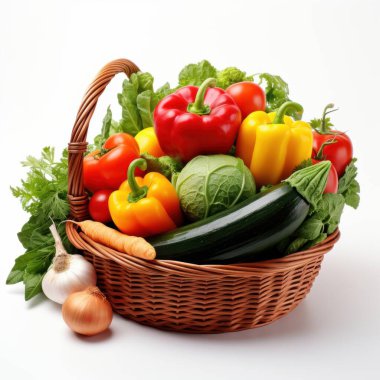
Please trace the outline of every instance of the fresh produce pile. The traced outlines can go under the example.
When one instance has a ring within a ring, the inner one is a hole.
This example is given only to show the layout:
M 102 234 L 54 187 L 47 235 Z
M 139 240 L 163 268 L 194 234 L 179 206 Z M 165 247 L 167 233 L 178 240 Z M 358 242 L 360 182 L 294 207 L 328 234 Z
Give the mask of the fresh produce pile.
M 303 106 L 290 100 L 288 86 L 282 78 L 266 73 L 250 75 L 232 66 L 219 71 L 207 61 L 184 66 L 178 77 L 178 86 L 172 88 L 168 83 L 155 90 L 151 73 L 139 72 L 124 81 L 118 100 L 121 110 L 121 120 L 115 121 L 109 106 L 101 130 L 89 147 L 83 162 L 83 182 L 89 196 L 89 220 L 80 222 L 70 221 L 67 197 L 68 173 L 67 150 L 57 161 L 52 147 L 45 147 L 40 158 L 28 157 L 22 164 L 29 169 L 26 179 L 11 190 L 31 216 L 17 236 L 27 252 L 17 258 L 6 284 L 24 283 L 26 301 L 43 291 L 48 298 L 63 305 L 63 318 L 74 331 L 88 335 L 104 331 L 112 321 L 112 311 L 108 302 L 96 286 L 96 270 L 80 255 L 76 254 L 65 233 L 65 223 L 75 223 L 93 240 L 130 255 L 146 259 L 167 259 L 202 264 L 224 264 L 276 258 L 309 248 L 322 241 L 338 227 L 345 204 L 357 209 L 359 202 L 359 187 L 351 140 L 346 133 L 334 129 L 329 114 L 334 111 L 332 103 L 327 105 L 320 120 L 302 121 Z M 79 303 L 86 306 L 78 313 Z M 87 324 L 89 317 L 94 323 Z

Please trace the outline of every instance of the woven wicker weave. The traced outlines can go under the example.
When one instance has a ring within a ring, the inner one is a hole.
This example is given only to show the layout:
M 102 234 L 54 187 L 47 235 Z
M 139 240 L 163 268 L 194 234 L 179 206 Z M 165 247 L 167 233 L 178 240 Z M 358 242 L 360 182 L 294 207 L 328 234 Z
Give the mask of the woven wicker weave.
M 322 243 L 308 250 L 277 259 L 247 264 L 221 265 L 198 265 L 172 261 L 159 260 L 150 262 L 129 256 L 94 242 L 72 224 L 67 223 L 67 232 L 69 239 L 75 246 L 83 251 L 86 258 L 95 265 L 98 276 L 98 285 L 105 293 L 117 313 L 140 323 L 163 329 L 194 333 L 216 333 L 241 330 L 262 326 L 276 320 L 293 310 L 308 293 L 318 272 L 325 253 L 332 249 L 339 237 L 338 229 Z M 68 193 L 72 218 L 83 220 L 88 218 L 88 198 L 83 186 L 82 174 L 83 156 L 87 146 L 86 139 L 89 123 L 95 109 L 98 98 L 112 78 L 119 73 L 124 73 L 129 76 L 138 70 L 137 66 L 129 60 L 119 59 L 107 64 L 99 73 L 85 94 L 75 122 L 69 146 L 69 184 Z

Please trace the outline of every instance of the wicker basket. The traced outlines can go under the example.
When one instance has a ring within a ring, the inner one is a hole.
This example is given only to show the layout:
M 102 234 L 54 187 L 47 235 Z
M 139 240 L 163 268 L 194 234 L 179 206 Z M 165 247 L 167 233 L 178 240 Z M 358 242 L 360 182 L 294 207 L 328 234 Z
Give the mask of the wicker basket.
M 293 310 L 308 293 L 318 272 L 325 253 L 331 250 L 339 237 L 338 230 L 328 237 L 325 241 L 311 249 L 278 259 L 246 264 L 222 265 L 198 265 L 172 261 L 159 260 L 150 262 L 129 256 L 94 242 L 72 224 L 67 223 L 67 232 L 69 239 L 75 246 L 83 251 L 86 258 L 95 265 L 98 276 L 98 285 L 104 292 L 112 304 L 114 311 L 123 316 L 143 324 L 163 329 L 193 333 L 217 333 L 235 331 L 257 327 L 271 323 Z M 98 98 L 115 75 L 122 72 L 129 76 L 138 70 L 137 66 L 129 60 L 119 59 L 109 63 L 101 70 L 85 94 L 76 119 L 69 145 L 69 184 L 68 193 L 72 217 L 80 221 L 88 218 L 88 197 L 84 189 L 82 175 L 83 155 L 87 146 L 86 137 L 89 124 L 97 103 Z

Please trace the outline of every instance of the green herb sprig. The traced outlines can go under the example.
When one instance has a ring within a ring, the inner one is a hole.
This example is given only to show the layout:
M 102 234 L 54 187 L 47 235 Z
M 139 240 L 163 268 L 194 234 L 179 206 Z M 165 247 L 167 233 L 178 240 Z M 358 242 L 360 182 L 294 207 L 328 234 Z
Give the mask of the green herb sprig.
M 21 186 L 11 187 L 11 191 L 15 197 L 20 199 L 23 209 L 31 215 L 18 234 L 18 238 L 25 249 L 25 253 L 18 257 L 6 281 L 7 284 L 15 284 L 24 281 L 25 289 L 25 300 L 29 300 L 42 291 L 41 285 L 43 276 L 49 267 L 54 256 L 55 250 L 54 240 L 49 231 L 52 219 L 57 225 L 65 246 L 67 250 L 73 252 L 74 250 L 65 233 L 65 226 L 59 223 L 66 219 L 69 212 L 69 206 L 67 198 L 68 174 L 67 150 L 63 151 L 62 157 L 56 161 L 54 148 L 44 147 L 40 159 L 30 156 L 21 164 L 28 169 L 26 179 L 21 181 Z

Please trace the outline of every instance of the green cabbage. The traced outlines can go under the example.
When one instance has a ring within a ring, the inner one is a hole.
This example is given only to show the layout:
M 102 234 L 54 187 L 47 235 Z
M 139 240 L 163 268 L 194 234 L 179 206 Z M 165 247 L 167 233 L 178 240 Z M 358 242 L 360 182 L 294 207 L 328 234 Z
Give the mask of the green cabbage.
M 194 221 L 202 219 L 229 208 L 234 205 L 244 200 L 255 193 L 256 189 L 255 183 L 252 175 L 241 159 L 226 155 L 211 155 L 209 156 L 198 156 L 191 160 L 173 180 L 175 186 L 180 200 L 181 207 L 188 219 Z

